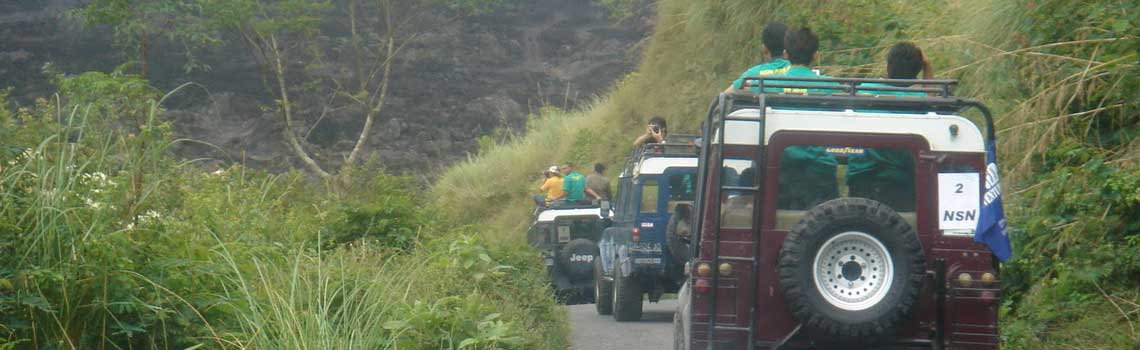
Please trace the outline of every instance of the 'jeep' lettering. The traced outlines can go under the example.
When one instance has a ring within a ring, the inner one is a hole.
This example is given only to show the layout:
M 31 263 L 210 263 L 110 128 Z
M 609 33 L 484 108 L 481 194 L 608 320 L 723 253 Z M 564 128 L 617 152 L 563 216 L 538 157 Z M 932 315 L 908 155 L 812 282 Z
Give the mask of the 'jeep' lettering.
M 572 254 L 569 260 L 572 262 L 581 262 L 592 263 L 594 259 L 594 255 L 584 255 Z

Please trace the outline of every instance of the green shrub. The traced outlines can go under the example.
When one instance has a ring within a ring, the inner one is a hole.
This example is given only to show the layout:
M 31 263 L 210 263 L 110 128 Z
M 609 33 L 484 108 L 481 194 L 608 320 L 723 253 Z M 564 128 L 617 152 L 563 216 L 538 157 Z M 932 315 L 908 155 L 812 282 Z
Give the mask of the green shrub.
M 411 178 L 355 169 L 331 183 L 319 182 L 302 173 L 271 174 L 237 165 L 206 170 L 193 163 L 178 163 L 164 152 L 171 142 L 156 101 L 142 102 L 115 95 L 138 81 L 128 77 L 83 73 L 77 81 L 61 78 L 64 84 L 102 88 L 62 98 L 59 105 L 41 99 L 36 106 L 11 113 L 0 102 L 0 136 L 11 151 L 0 152 L 0 319 L 0 349 L 78 348 L 245 349 L 288 348 L 343 349 L 436 348 L 497 349 L 565 348 L 564 337 L 549 339 L 524 330 L 542 330 L 541 334 L 566 334 L 537 258 L 517 259 L 511 249 L 488 248 L 476 238 L 479 230 L 442 226 L 417 194 L 423 191 Z M 401 333 L 384 331 L 384 323 L 397 320 L 410 320 Z M 340 242 L 354 242 L 349 249 L 322 249 Z M 448 327 L 415 326 L 424 318 Z M 120 118 L 142 111 L 148 114 L 138 118 Z M 439 313 L 426 313 L 417 303 Z M 444 343 L 425 340 L 450 339 Z
M 416 196 L 419 191 L 413 178 L 391 176 L 381 173 L 372 178 L 363 188 L 354 191 L 355 195 L 338 202 L 331 216 L 335 219 L 328 225 L 329 239 L 325 244 L 343 244 L 364 239 L 376 241 L 383 246 L 399 249 L 408 249 L 416 240 L 419 233 L 429 223 L 422 210 L 423 203 Z

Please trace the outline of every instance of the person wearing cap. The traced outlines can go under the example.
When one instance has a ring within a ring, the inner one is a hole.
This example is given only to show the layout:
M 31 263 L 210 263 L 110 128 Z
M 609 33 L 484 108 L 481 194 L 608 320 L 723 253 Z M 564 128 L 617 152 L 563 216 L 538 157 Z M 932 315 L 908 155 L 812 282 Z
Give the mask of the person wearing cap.
M 566 197 L 566 193 L 563 189 L 563 179 L 557 166 L 551 166 L 543 171 L 545 178 L 544 182 L 539 188 L 540 194 L 535 195 L 534 198 L 536 205 L 541 208 L 548 207 L 551 202 Z

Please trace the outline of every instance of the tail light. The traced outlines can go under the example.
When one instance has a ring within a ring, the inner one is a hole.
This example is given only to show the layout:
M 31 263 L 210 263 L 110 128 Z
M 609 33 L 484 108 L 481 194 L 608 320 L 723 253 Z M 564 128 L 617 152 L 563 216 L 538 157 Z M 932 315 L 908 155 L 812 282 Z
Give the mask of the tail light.
M 971 275 L 967 273 L 962 273 L 958 275 L 957 281 L 960 286 L 968 288 L 972 285 L 973 280 Z
M 639 233 L 639 229 L 637 228 L 633 228 L 631 232 L 632 233 L 631 240 L 636 243 L 640 241 Z
M 712 273 L 712 271 L 711 266 L 707 263 L 701 263 L 697 265 L 697 276 L 700 277 L 711 277 Z
M 995 274 L 987 272 L 981 275 L 981 281 L 984 286 L 992 286 L 996 280 Z
M 982 302 L 987 305 L 993 305 L 997 300 L 996 293 L 991 290 L 985 290 L 980 293 L 980 298 Z
M 708 294 L 711 290 L 711 282 L 707 279 L 695 279 L 693 286 L 694 291 L 700 294 Z
M 727 263 L 723 263 L 718 266 L 718 270 L 721 276 L 724 277 L 730 277 L 733 273 L 733 268 L 731 264 Z

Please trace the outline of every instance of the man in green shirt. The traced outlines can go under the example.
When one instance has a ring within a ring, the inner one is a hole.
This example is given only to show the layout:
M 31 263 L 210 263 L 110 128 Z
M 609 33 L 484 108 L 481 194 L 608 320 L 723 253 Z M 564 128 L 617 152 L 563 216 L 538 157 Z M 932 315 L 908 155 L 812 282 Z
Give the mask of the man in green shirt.
M 566 193 L 565 201 L 571 204 L 580 204 L 586 201 L 586 193 L 589 192 L 591 196 L 596 198 L 598 195 L 586 186 L 587 180 L 585 176 L 579 173 L 574 172 L 570 164 L 564 164 L 561 169 L 563 176 L 563 189 Z
M 885 149 L 868 149 L 863 156 L 851 158 L 848 163 L 847 179 L 851 196 L 869 198 L 882 202 L 898 211 L 913 211 L 915 206 L 914 160 L 909 151 Z M 920 49 L 911 42 L 900 42 L 890 49 L 887 59 L 888 79 L 917 79 L 919 71 L 923 72 L 923 79 L 933 79 L 934 74 L 930 64 Z M 879 96 L 922 97 L 928 95 L 922 92 L 878 91 L 861 89 L 858 93 Z M 894 85 L 879 83 L 862 83 L 864 87 L 908 87 L 914 84 Z
M 755 77 L 775 75 L 781 75 L 787 72 L 790 66 L 790 62 L 784 58 L 784 37 L 787 30 L 787 26 L 780 22 L 770 22 L 764 28 L 762 32 L 762 46 L 761 50 L 763 59 L 767 62 L 752 67 L 741 74 L 725 92 L 730 92 L 735 89 L 738 90 L 743 89 L 744 79 L 748 77 Z M 751 86 L 751 91 L 758 92 L 758 88 Z
M 826 146 L 790 146 L 784 149 L 780 159 L 779 191 L 776 206 L 781 209 L 808 209 L 822 202 L 838 197 L 838 185 L 836 179 L 837 160 L 826 152 Z M 808 28 L 802 27 L 787 31 L 784 38 L 785 50 L 784 55 L 790 64 L 786 72 L 776 76 L 797 77 L 821 77 L 809 67 L 816 58 L 819 45 L 818 36 Z M 828 89 L 766 88 L 766 92 L 778 92 L 798 94 L 815 93 L 830 93 Z M 798 82 L 790 80 L 778 82 L 811 85 L 836 85 L 835 83 L 819 82 Z M 778 81 L 767 81 L 772 84 Z
M 784 57 L 791 63 L 786 72 L 777 76 L 813 78 L 828 77 L 817 73 L 810 68 L 812 63 L 818 59 L 819 38 L 810 28 L 802 27 L 787 31 L 784 41 L 785 45 Z M 783 88 L 782 91 L 774 91 L 766 89 L 766 92 L 779 92 L 795 94 L 830 94 L 839 90 L 821 88 L 817 89 Z M 828 86 L 839 84 L 831 82 L 815 82 L 787 80 L 789 81 L 767 81 L 767 83 L 779 83 Z

